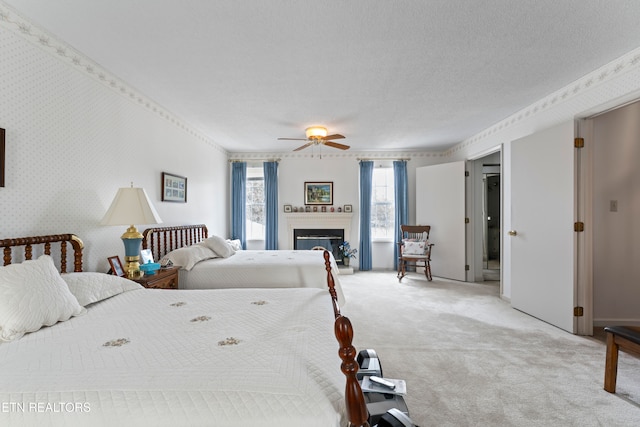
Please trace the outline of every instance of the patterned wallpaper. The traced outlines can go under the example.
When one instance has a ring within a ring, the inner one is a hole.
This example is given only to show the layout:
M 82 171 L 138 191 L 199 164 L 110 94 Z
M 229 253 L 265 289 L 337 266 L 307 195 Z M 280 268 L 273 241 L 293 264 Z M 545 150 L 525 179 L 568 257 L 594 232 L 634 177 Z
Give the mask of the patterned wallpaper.
M 141 96 L 134 98 L 76 69 L 66 61 L 12 31 L 0 26 L 0 127 L 6 129 L 6 186 L 0 189 L 0 238 L 17 237 L 40 234 L 77 233 L 85 243 L 85 271 L 105 271 L 107 267 L 106 257 L 113 255 L 125 256 L 120 236 L 127 227 L 105 227 L 98 224 L 119 187 L 129 186 L 131 182 L 146 189 L 165 225 L 205 222 L 213 234 L 227 235 L 228 214 L 224 200 L 228 200 L 228 168 L 226 152 L 161 110 L 144 102 Z M 160 177 L 162 170 L 188 177 L 188 204 L 161 203 Z M 136 224 L 141 231 L 145 225 Z

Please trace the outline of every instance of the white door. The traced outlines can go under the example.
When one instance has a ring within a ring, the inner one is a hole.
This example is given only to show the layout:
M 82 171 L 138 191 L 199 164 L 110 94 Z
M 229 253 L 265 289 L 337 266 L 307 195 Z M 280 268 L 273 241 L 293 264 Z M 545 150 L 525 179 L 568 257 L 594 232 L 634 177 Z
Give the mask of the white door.
M 511 224 L 508 238 L 511 244 L 511 302 L 513 307 L 567 331 L 575 333 L 573 310 L 575 298 L 575 233 L 573 229 L 575 218 L 574 138 L 575 124 L 569 122 L 512 142 L 511 153 Z
M 431 225 L 430 240 L 434 244 L 431 263 L 432 275 L 462 281 L 466 281 L 465 258 L 465 162 L 454 162 L 422 167 L 416 169 L 416 224 Z

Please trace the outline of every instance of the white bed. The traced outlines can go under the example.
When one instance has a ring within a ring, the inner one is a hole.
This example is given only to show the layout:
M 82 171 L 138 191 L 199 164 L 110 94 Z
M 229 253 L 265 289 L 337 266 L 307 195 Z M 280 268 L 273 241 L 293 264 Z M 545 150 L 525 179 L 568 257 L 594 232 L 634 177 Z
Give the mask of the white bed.
M 316 250 L 312 251 L 274 250 L 270 251 L 256 250 L 239 250 L 233 255 L 226 258 L 216 258 L 204 260 L 197 263 L 189 271 L 181 269 L 179 273 L 179 283 L 181 289 L 211 289 L 259 287 L 268 288 L 282 288 L 305 287 L 321 289 L 326 289 L 326 272 L 323 260 L 323 252 Z M 344 306 L 344 297 L 339 282 L 339 276 L 334 276 L 340 304 Z M 331 256 L 332 272 L 338 271 L 336 261 Z
M 326 289 L 326 270 L 323 259 L 323 250 L 228 250 L 224 245 L 224 240 L 216 236 L 209 237 L 205 225 L 162 227 L 144 230 L 144 247 L 152 248 L 156 259 L 165 258 L 182 267 L 179 273 L 179 289 L 214 289 L 260 287 L 265 288 L 282 288 L 305 287 Z M 344 296 L 338 278 L 339 272 L 338 265 L 330 252 L 331 268 L 334 275 L 339 302 L 342 307 L 345 303 Z M 173 236 L 167 233 L 191 232 L 195 230 L 203 230 L 197 237 L 180 239 L 179 235 Z M 205 252 L 206 247 L 221 255 L 213 258 Z
M 145 289 L 126 279 L 99 273 L 81 273 L 81 242 L 73 234 L 0 240 L 0 246 L 27 245 L 27 261 L 9 266 L 11 258 L 5 257 L 5 266 L 0 269 L 0 425 L 14 426 L 238 426 L 346 426 L 348 422 L 357 427 L 366 426 L 367 410 L 356 376 L 355 350 L 350 343 L 353 333 L 349 320 L 339 314 L 331 273 L 325 274 L 330 291 L 312 288 L 270 289 L 164 290 Z M 48 253 L 31 261 L 31 243 L 59 237 L 75 242 L 74 273 L 60 275 Z M 328 251 L 323 259 L 329 267 Z
M 344 389 L 335 339 L 332 333 L 333 315 L 327 292 L 317 289 L 291 289 L 172 291 L 140 289 L 129 291 L 89 306 L 86 314 L 27 335 L 17 341 L 0 345 L 0 368 L 2 380 L 0 402 L 22 402 L 24 410 L 0 412 L 0 425 L 109 426 L 188 426 L 209 425 L 232 426 L 314 426 L 323 427 L 344 425 Z M 73 411 L 56 412 L 32 408 L 57 402 L 72 403 Z M 104 346 L 107 342 L 125 338 L 129 342 L 120 346 Z M 74 407 L 83 404 L 84 411 Z

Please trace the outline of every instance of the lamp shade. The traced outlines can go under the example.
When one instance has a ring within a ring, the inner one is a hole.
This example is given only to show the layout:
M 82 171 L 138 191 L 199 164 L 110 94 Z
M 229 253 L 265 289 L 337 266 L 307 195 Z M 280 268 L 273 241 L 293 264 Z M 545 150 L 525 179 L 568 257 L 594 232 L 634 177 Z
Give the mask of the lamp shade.
M 120 188 L 117 193 L 111 205 L 100 223 L 102 225 L 121 225 L 144 224 L 157 224 L 162 222 L 158 214 L 152 204 L 143 188 Z

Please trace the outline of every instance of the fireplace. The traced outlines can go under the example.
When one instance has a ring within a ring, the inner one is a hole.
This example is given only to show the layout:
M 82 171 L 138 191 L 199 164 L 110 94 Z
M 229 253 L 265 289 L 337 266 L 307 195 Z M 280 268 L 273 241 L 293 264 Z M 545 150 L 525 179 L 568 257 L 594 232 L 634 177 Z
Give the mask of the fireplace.
M 344 229 L 293 229 L 293 236 L 294 239 L 293 244 L 294 250 L 311 250 L 318 247 L 322 247 L 332 252 L 334 257 L 338 263 L 342 263 L 342 259 L 339 248 L 340 244 L 344 242 Z
M 358 238 L 351 235 L 351 229 L 352 213 L 339 212 L 289 212 L 283 214 L 287 224 L 287 235 L 286 246 L 282 249 L 294 249 L 296 245 L 296 239 L 294 236 L 294 230 L 312 230 L 316 232 L 312 235 L 323 236 L 341 236 L 342 238 L 338 245 L 344 241 L 349 241 L 353 245 L 357 242 L 351 241 Z M 342 262 L 340 256 L 336 256 L 337 252 L 333 251 L 336 261 Z M 339 234 L 334 234 L 335 229 L 339 231 Z M 329 239 L 319 239 L 322 240 L 331 240 Z M 314 245 L 318 247 L 323 245 Z

